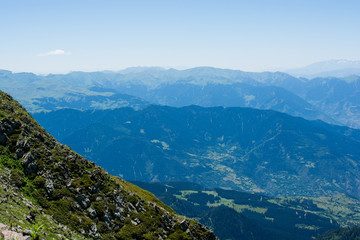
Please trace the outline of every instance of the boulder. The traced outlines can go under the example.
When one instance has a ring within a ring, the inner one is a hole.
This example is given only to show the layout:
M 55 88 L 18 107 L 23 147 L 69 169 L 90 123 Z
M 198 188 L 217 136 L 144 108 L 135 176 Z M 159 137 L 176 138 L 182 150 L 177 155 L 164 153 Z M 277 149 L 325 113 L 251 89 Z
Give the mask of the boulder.
M 35 160 L 37 159 L 37 155 L 36 152 L 32 151 L 30 152 L 29 152 L 23 156 L 22 167 L 23 165 L 25 174 L 32 174 L 37 172 L 38 168 L 38 166 Z
M 78 202 L 82 209 L 86 209 L 90 207 L 91 202 L 87 197 L 83 195 L 78 195 L 80 196 L 76 197 L 76 201 Z
M 52 179 L 48 178 L 46 178 L 45 183 L 45 189 L 47 193 L 47 194 L 51 196 L 55 189 L 54 188 L 53 182 Z

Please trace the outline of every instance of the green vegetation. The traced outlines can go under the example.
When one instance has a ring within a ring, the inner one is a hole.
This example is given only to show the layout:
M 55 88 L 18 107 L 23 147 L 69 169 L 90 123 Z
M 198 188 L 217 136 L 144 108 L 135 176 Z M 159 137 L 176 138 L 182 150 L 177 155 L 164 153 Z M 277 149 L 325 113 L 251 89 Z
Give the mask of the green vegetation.
M 339 195 L 331 197 L 310 198 L 302 197 L 274 198 L 258 194 L 221 189 L 207 189 L 194 183 L 180 182 L 152 183 L 133 182 L 137 185 L 150 191 L 180 214 L 193 218 L 214 230 L 215 234 L 222 239 L 253 239 L 252 236 L 258 236 L 254 239 L 295 240 L 301 240 L 312 239 L 317 237 L 328 230 L 338 228 L 341 226 L 351 226 L 360 224 L 358 217 L 360 213 L 359 201 L 346 195 Z
M 10 96 L 0 92 L 0 111 L 4 117 L 0 120 L 0 182 L 1 180 L 0 196 L 5 196 L 0 205 L 0 222 L 11 225 L 15 224 L 24 229 L 32 229 L 32 239 L 38 239 L 43 232 L 50 238 L 103 239 L 122 239 L 167 238 L 178 232 L 185 233 L 189 236 L 202 236 L 206 239 L 215 239 L 214 234 L 196 222 L 192 222 L 185 228 L 180 230 L 176 226 L 186 218 L 176 215 L 173 210 L 162 203 L 152 194 L 109 174 L 105 170 L 72 151 L 69 147 L 62 145 L 36 123 L 26 111 L 15 101 Z
M 360 176 L 360 170 L 356 166 L 360 159 L 360 130 L 346 128 L 314 121 L 308 121 L 272 111 L 264 111 L 246 108 L 225 108 L 221 107 L 205 108 L 194 106 L 175 108 L 160 106 L 150 106 L 138 111 L 128 108 L 97 111 L 80 111 L 64 109 L 48 113 L 41 113 L 33 115 L 53 134 L 59 137 L 60 141 L 67 144 L 91 160 L 97 161 L 112 174 L 128 179 L 148 182 L 157 181 L 163 182 L 172 179 L 196 182 L 208 188 L 220 187 L 228 189 L 261 193 L 272 196 L 299 196 L 316 197 L 341 193 L 360 198 L 360 183 L 353 176 Z M 162 142 L 169 146 L 164 149 Z
M 56 239 L 60 236 L 67 238 L 85 239 L 84 237 L 72 230 L 67 228 L 67 230 L 64 226 L 53 220 L 52 216 L 47 214 L 43 212 L 41 208 L 35 203 L 18 191 L 18 188 L 14 185 L 9 185 L 4 179 L 10 179 L 10 170 L 4 167 L 0 167 L 0 223 L 2 223 L 11 226 L 20 226 L 24 230 L 34 230 L 38 229 L 38 226 L 43 226 L 41 231 L 47 234 L 48 238 L 52 239 L 52 238 Z M 36 224 L 32 223 L 31 217 L 30 219 L 25 221 L 24 216 L 31 216 L 32 214 L 35 215 Z M 38 234 L 41 233 L 37 230 Z
M 39 240 L 40 236 L 41 236 L 40 231 L 43 230 L 43 226 L 41 224 L 37 223 L 36 223 L 31 227 L 31 231 L 30 234 L 31 240 Z
M 354 198 L 348 196 L 344 194 L 339 194 L 334 196 L 328 197 L 320 197 L 316 198 L 302 197 L 288 197 L 276 198 L 268 200 L 270 202 L 276 204 L 280 206 L 289 207 L 299 210 L 304 211 L 328 218 L 339 223 L 343 227 L 350 227 L 356 225 L 360 225 L 360 201 Z
M 319 240 L 360 240 L 360 226 L 353 226 L 355 227 L 347 228 L 342 228 L 335 230 L 331 230 L 327 232 L 321 236 L 316 239 Z

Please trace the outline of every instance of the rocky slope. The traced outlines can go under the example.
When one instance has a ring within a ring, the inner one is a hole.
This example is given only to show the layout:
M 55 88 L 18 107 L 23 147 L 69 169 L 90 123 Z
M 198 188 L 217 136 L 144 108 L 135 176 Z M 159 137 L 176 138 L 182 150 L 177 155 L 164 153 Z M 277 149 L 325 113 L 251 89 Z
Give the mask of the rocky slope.
M 0 162 L 2 177 L 1 188 L 6 189 L 10 188 L 9 184 L 15 189 L 14 193 L 23 195 L 23 201 L 19 200 L 19 204 L 25 204 L 28 199 L 37 211 L 52 217 L 56 223 L 60 223 L 74 232 L 86 238 L 103 239 L 215 239 L 214 234 L 200 224 L 177 215 L 168 207 L 159 201 L 151 194 L 119 178 L 110 175 L 104 170 L 58 142 L 39 125 L 26 111 L 22 106 L 5 93 L 0 92 Z M 16 223 L 20 226 L 27 227 L 31 221 L 26 220 L 23 215 L 23 211 L 9 213 L 14 216 Z M 3 218 L 2 223 L 9 225 L 11 221 Z M 51 229 L 45 228 L 45 233 L 50 235 Z M 7 212 L 11 209 L 1 211 L 1 217 Z

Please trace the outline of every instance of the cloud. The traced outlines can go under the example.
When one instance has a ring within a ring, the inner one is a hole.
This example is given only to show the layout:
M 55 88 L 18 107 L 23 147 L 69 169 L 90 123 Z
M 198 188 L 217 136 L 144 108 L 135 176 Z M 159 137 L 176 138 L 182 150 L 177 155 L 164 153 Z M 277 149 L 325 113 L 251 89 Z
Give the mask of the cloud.
M 72 53 L 68 52 L 63 51 L 65 50 L 59 49 L 58 49 L 44 53 L 41 53 L 36 56 L 42 57 L 54 55 L 69 55 Z

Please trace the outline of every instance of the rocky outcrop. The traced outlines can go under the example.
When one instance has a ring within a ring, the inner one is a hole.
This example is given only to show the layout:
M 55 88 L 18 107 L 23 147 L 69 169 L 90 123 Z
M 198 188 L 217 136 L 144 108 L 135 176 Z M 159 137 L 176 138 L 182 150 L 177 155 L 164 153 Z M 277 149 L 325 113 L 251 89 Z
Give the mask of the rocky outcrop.
M 0 223 L 0 239 L 9 240 L 15 240 L 13 239 L 22 240 L 29 240 L 30 238 L 28 232 L 19 232 L 19 230 L 11 227 L 4 224 Z

